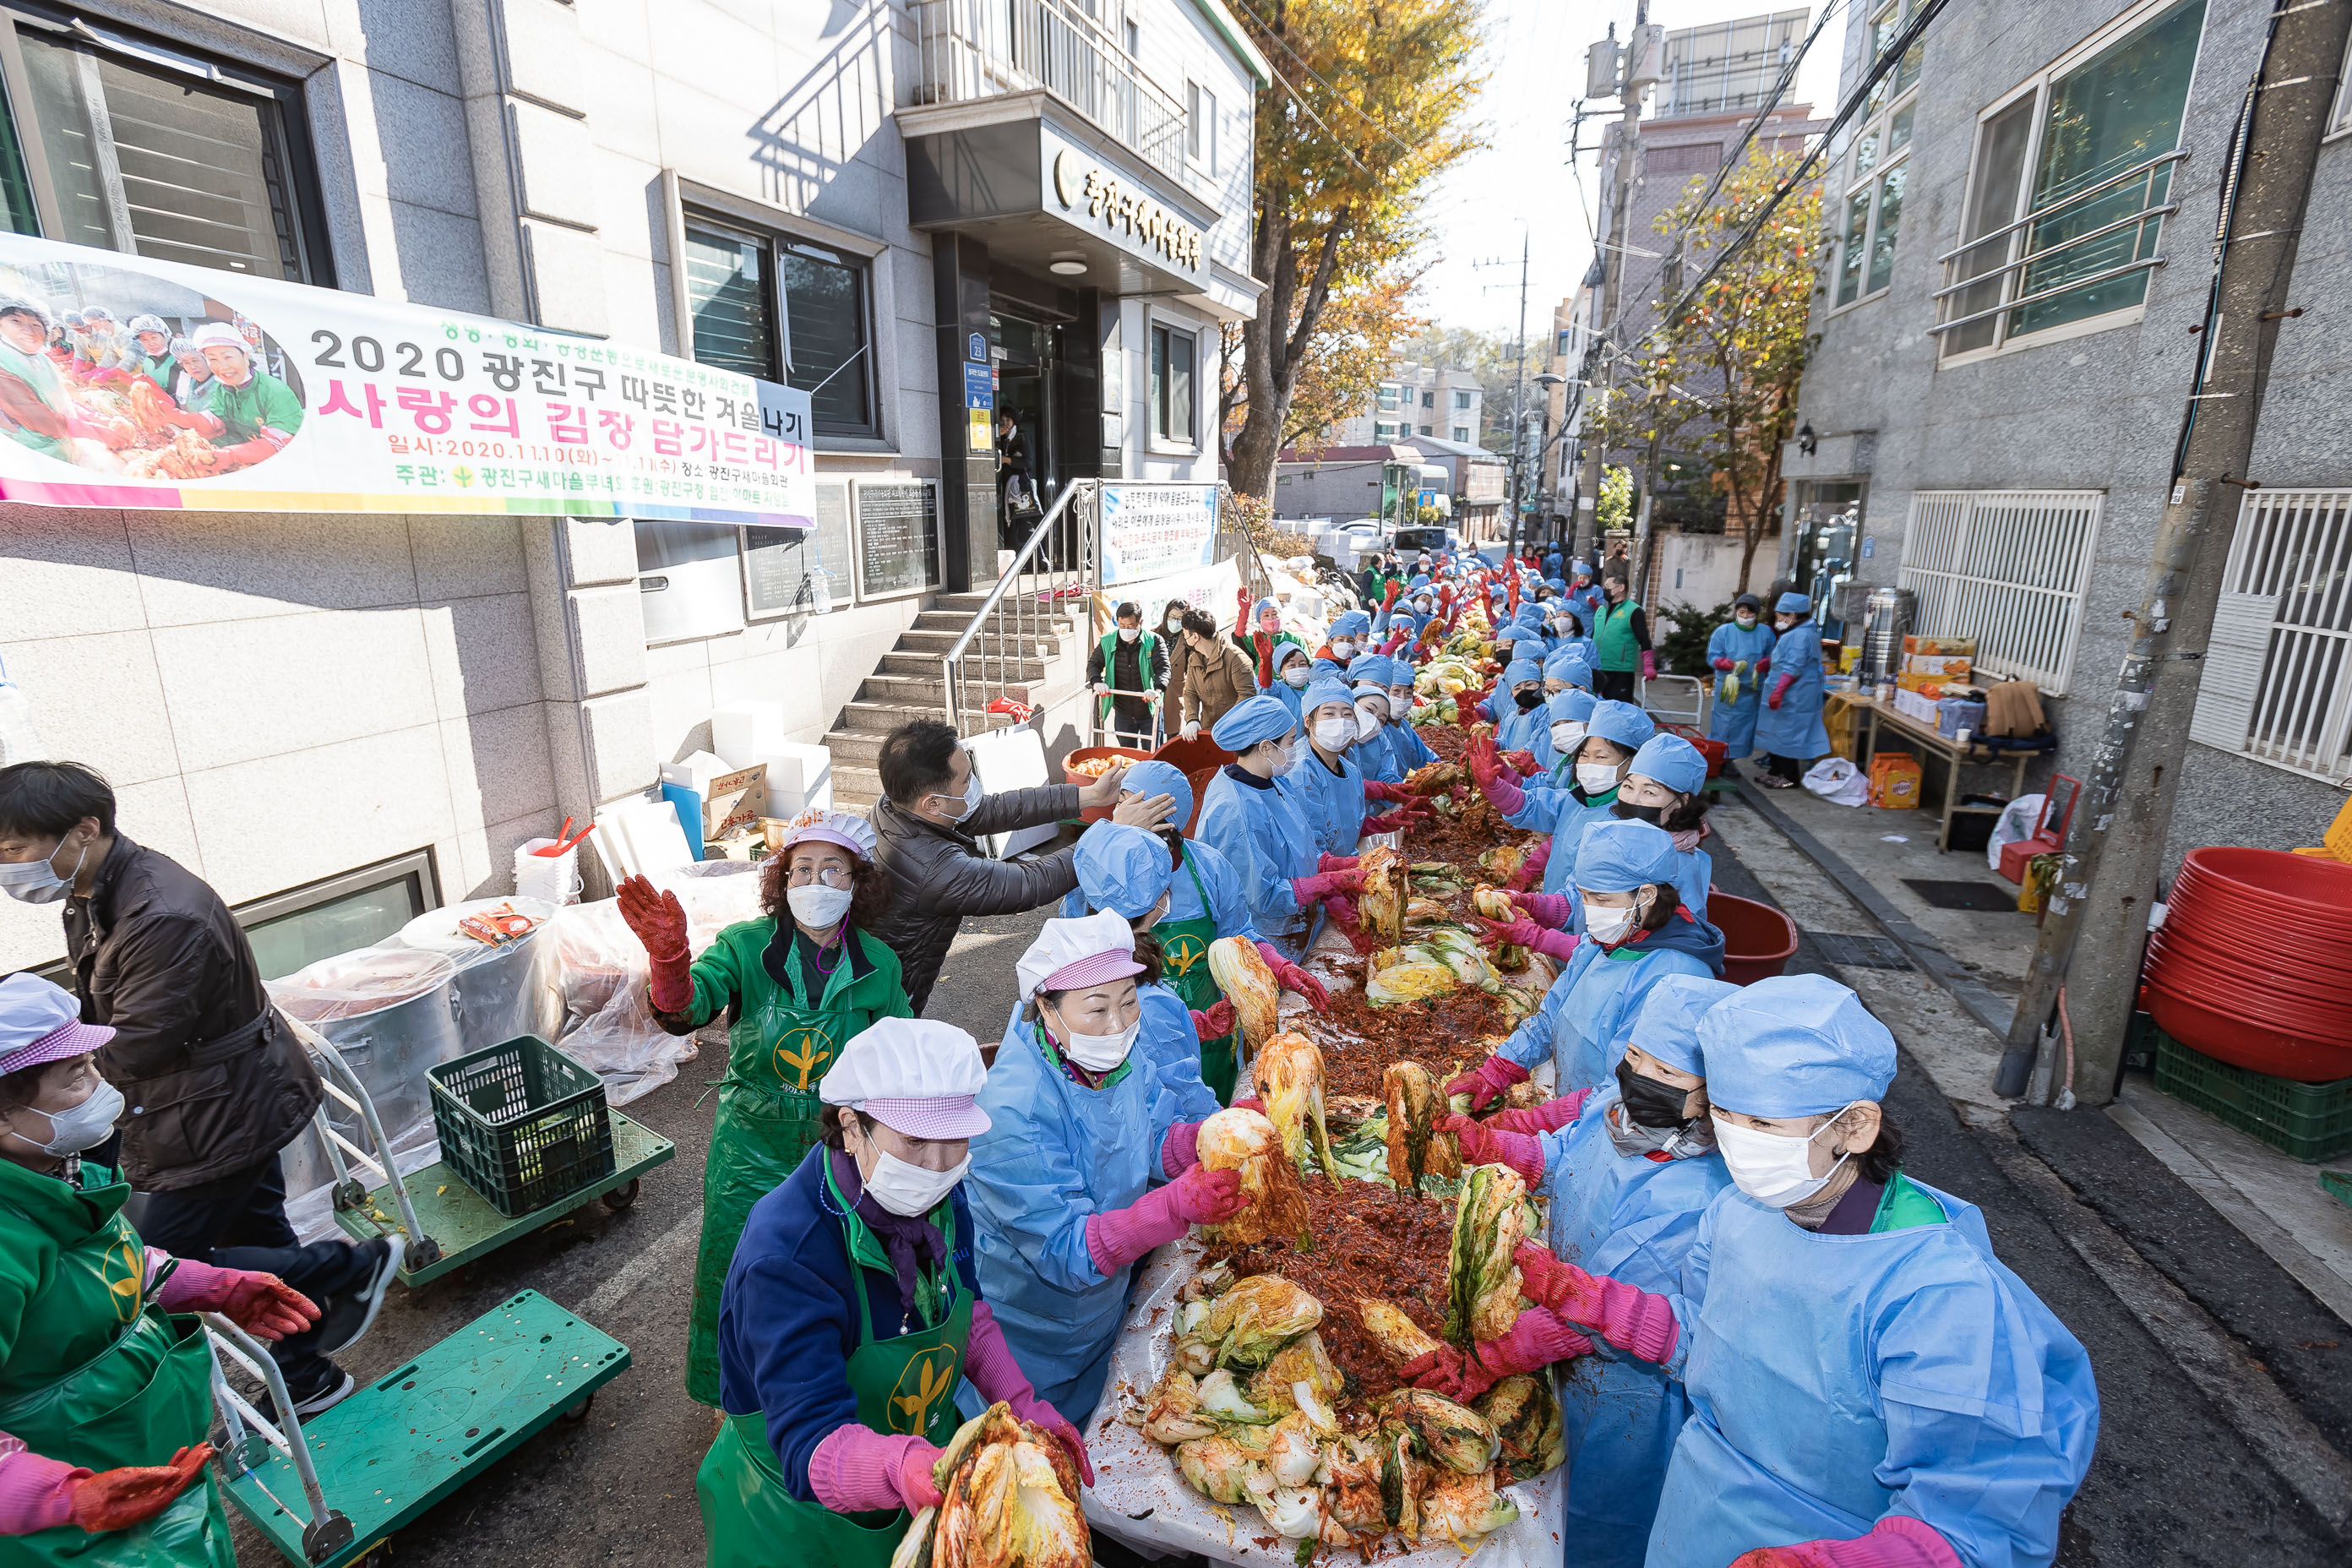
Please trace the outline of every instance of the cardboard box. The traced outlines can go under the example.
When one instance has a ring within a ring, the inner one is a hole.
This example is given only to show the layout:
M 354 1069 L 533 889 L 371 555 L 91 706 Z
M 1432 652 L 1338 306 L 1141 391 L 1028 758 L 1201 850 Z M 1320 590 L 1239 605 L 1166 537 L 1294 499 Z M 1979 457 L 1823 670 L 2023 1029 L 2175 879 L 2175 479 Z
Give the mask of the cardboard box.
M 1906 653 L 1903 657 L 1902 672 L 1949 678 L 1962 682 L 1969 679 L 1972 662 L 1970 656 L 1917 653 Z
M 1904 654 L 1958 655 L 1973 658 L 1977 651 L 1976 639 L 1960 637 L 1937 637 L 1906 635 L 1902 641 Z
M 1898 689 L 1894 697 L 1894 707 L 1897 712 L 1932 726 L 1937 723 L 1940 714 L 1939 702 L 1916 691 Z
M 1898 690 L 1916 692 L 1932 699 L 1940 698 L 1948 682 L 1944 676 L 1906 670 L 1897 675 L 1896 683 Z M 1960 684 L 1956 680 L 1948 684 Z
M 1874 756 L 1869 769 L 1868 799 L 1871 805 L 1887 809 L 1914 809 L 1919 805 L 1922 773 L 1918 761 L 1907 753 L 1895 752 Z

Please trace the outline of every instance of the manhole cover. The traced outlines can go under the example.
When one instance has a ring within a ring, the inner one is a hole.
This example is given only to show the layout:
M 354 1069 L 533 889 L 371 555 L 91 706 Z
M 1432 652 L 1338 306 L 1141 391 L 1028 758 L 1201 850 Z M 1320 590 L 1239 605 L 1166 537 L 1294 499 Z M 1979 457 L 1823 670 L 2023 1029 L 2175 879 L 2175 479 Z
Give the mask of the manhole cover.
M 2017 912 L 2015 890 L 1972 880 L 1903 879 L 1903 884 L 1932 907 L 1943 910 L 1990 912 Z

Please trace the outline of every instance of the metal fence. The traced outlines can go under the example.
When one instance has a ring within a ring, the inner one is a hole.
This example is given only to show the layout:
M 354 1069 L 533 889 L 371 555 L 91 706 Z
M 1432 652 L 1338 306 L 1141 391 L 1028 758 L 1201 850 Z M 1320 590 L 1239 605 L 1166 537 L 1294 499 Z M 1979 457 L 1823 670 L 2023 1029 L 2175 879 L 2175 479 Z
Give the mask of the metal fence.
M 1915 591 L 1917 601 L 1916 632 L 1923 636 L 1974 637 L 1977 667 L 1994 673 L 2032 681 L 2053 695 L 2066 691 L 2075 651 L 2104 497 L 2103 491 L 1916 491 L 1910 500 L 1899 585 Z
M 2352 489 L 2251 491 L 2243 497 L 2191 726 L 2193 739 L 2289 770 L 2338 783 L 2352 775 Z
M 1183 181 L 1188 121 L 1184 106 L 1139 70 L 1121 44 L 1080 0 L 912 0 L 919 51 L 918 103 L 961 102 L 1043 89 L 1061 100 L 1176 182 Z

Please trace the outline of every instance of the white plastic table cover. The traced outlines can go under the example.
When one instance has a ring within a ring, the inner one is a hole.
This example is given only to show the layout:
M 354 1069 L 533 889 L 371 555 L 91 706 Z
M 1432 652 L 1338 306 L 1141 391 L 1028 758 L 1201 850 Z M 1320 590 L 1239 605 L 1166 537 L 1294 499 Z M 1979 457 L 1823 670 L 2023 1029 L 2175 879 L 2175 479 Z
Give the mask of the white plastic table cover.
M 1169 1361 L 1169 1324 L 1179 1288 L 1197 1271 L 1203 1249 L 1191 1237 L 1160 1249 L 1141 1266 L 1126 1320 L 1112 1352 L 1104 1396 L 1084 1436 L 1097 1480 L 1081 1497 L 1090 1527 L 1151 1556 L 1194 1552 L 1221 1563 L 1287 1566 L 1294 1562 L 1297 1542 L 1279 1537 L 1255 1507 L 1220 1505 L 1192 1487 L 1181 1475 L 1173 1454 L 1121 1417 L 1158 1382 Z M 1566 1466 L 1504 1489 L 1520 1510 L 1518 1520 L 1486 1537 L 1474 1550 L 1479 1568 L 1559 1568 L 1568 1471 Z M 1387 1540 L 1396 1554 L 1381 1556 L 1381 1568 L 1461 1568 L 1463 1551 L 1442 1538 L 1404 1552 L 1400 1536 Z

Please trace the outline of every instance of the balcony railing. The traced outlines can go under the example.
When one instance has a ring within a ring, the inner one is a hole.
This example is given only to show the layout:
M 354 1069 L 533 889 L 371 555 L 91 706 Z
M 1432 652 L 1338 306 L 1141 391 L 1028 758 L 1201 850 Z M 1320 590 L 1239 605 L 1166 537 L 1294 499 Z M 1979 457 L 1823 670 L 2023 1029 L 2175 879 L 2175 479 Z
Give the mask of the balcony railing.
M 1144 75 L 1082 0 L 913 0 L 920 63 L 915 100 L 922 104 L 964 102 L 1041 89 L 1051 93 L 1180 184 L 1183 182 L 1188 132 L 1185 107 Z

